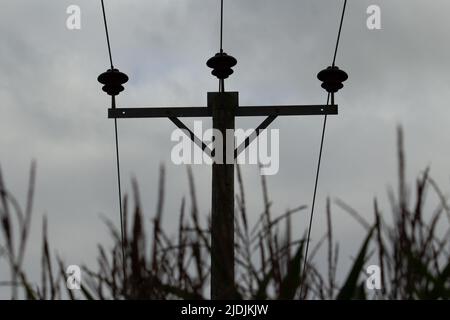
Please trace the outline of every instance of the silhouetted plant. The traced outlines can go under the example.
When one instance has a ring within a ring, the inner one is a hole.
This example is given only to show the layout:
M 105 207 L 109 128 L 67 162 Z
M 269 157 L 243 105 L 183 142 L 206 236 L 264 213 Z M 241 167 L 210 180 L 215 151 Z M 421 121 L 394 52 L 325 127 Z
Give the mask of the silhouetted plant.
M 264 175 L 261 181 L 264 205 L 264 210 L 254 226 L 249 226 L 244 187 L 239 167 L 237 171 L 238 183 L 235 220 L 236 230 L 236 297 L 243 299 L 448 299 L 450 295 L 450 259 L 449 250 L 450 228 L 447 224 L 445 235 L 439 237 L 436 229 L 444 213 L 450 221 L 450 212 L 446 198 L 428 174 L 428 169 L 417 179 L 414 200 L 408 193 L 405 176 L 405 162 L 401 128 L 398 133 L 399 185 L 397 194 L 389 191 L 394 222 L 391 226 L 384 220 L 375 198 L 374 203 L 374 221 L 370 222 L 340 199 L 334 203 L 347 212 L 368 231 L 344 282 L 340 284 L 336 277 L 338 265 L 339 249 L 332 227 L 331 201 L 327 199 L 326 213 L 327 232 L 314 246 L 306 264 L 306 272 L 302 271 L 305 237 L 293 240 L 291 217 L 307 207 L 301 206 L 274 218 Z M 7 192 L 0 171 L 0 202 L 1 226 L 5 244 L 0 249 L 0 255 L 7 258 L 11 271 L 11 281 L 2 283 L 11 286 L 12 298 L 18 298 L 18 288 L 23 288 L 24 298 L 33 299 L 204 299 L 208 298 L 210 270 L 210 221 L 201 224 L 197 207 L 195 186 L 192 174 L 188 168 L 190 208 L 186 206 L 187 201 L 183 198 L 180 206 L 178 231 L 175 237 L 171 237 L 162 229 L 164 194 L 164 168 L 160 169 L 159 192 L 156 214 L 151 222 L 151 232 L 146 232 L 145 220 L 142 213 L 137 182 L 133 179 L 132 204 L 126 195 L 123 202 L 124 222 L 124 240 L 122 244 L 120 231 L 109 221 L 105 221 L 114 239 L 112 249 L 99 245 L 98 266 L 96 270 L 85 266 L 81 292 L 75 293 L 67 289 L 64 262 L 58 257 L 51 259 L 45 218 L 43 224 L 42 276 L 40 285 L 29 282 L 23 267 L 23 260 L 30 227 L 35 176 L 35 163 L 31 169 L 28 197 L 24 212 L 12 195 Z M 377 259 L 380 267 L 382 290 L 368 291 L 365 284 L 364 267 L 370 257 Z M 434 191 L 440 200 L 429 222 L 425 217 L 424 206 L 427 189 Z M 327 273 L 322 274 L 316 266 L 315 258 L 324 244 L 326 248 Z M 125 260 L 121 259 L 123 247 Z

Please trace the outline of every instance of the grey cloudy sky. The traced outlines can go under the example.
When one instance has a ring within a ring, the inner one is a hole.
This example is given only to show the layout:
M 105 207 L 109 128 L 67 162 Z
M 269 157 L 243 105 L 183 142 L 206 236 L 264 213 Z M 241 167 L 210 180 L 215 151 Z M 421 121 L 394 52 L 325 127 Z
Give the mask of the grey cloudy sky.
M 109 241 L 109 234 L 99 216 L 103 215 L 118 223 L 118 212 L 113 137 L 113 122 L 105 117 L 109 102 L 95 78 L 109 66 L 99 1 L 75 0 L 0 0 L 0 163 L 8 188 L 23 202 L 26 196 L 27 176 L 31 159 L 37 159 L 38 171 L 34 221 L 26 265 L 30 273 L 37 278 L 39 274 L 37 267 L 41 248 L 40 226 L 43 213 L 48 216 L 50 242 L 68 264 L 95 263 L 97 243 Z M 351 77 L 337 97 L 341 114 L 329 118 L 313 234 L 313 242 L 324 233 L 324 205 L 327 196 L 344 199 L 371 221 L 373 197 L 380 197 L 381 208 L 388 214 L 389 206 L 385 195 L 387 187 L 396 183 L 395 128 L 401 123 L 405 130 L 409 179 L 431 164 L 431 174 L 446 190 L 449 182 L 449 110 L 450 81 L 448 70 L 450 53 L 448 16 L 450 2 L 443 0 L 350 0 L 337 62 Z M 240 102 L 245 105 L 270 104 L 312 104 L 325 102 L 325 94 L 316 78 L 316 73 L 331 63 L 342 1 L 322 0 L 226 0 L 225 50 L 239 60 L 234 74 L 227 83 L 227 89 L 240 92 Z M 218 1 L 192 0 L 134 0 L 130 1 L 108 0 L 107 7 L 115 66 L 130 75 L 130 80 L 117 102 L 122 106 L 167 105 L 202 105 L 206 103 L 206 92 L 217 90 L 217 80 L 211 76 L 204 62 L 218 50 Z M 173 165 L 170 159 L 172 124 L 167 120 L 120 120 L 121 159 L 125 190 L 130 191 L 130 178 L 137 175 L 147 219 L 154 215 L 159 164 L 164 163 L 167 169 L 165 227 L 172 231 L 182 197 L 188 194 L 186 168 Z M 302 204 L 310 205 L 322 123 L 322 117 L 288 117 L 274 121 L 272 128 L 280 128 L 280 172 L 268 180 L 274 211 L 279 213 Z M 342 242 L 341 260 L 343 267 L 358 247 L 364 231 L 346 214 L 334 208 L 335 236 Z M 255 218 L 263 208 L 259 175 L 255 165 L 243 168 L 249 209 Z M 203 219 L 208 215 L 210 196 L 210 167 L 193 166 Z M 66 27 L 66 8 L 72 4 L 80 5 L 82 12 L 82 30 L 70 32 Z M 366 9 L 373 3 L 382 8 L 382 30 L 369 31 L 366 26 Z M 295 236 L 303 236 L 308 216 L 306 211 L 295 218 Z M 8 278 L 7 265 L 0 260 L 0 281 Z M 261 119 L 236 122 L 238 126 L 255 127 Z

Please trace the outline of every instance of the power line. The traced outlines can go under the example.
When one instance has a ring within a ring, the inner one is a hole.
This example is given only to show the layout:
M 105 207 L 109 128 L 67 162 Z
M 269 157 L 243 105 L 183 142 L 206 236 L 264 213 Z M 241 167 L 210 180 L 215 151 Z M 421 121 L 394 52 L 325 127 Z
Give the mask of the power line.
M 307 237 L 306 244 L 305 254 L 303 268 L 303 278 L 302 276 L 303 281 L 301 286 L 300 297 L 303 291 L 304 285 L 304 281 L 306 277 L 306 270 L 308 254 L 314 214 L 319 177 L 322 157 L 325 137 L 327 120 L 327 115 L 325 115 L 324 118 L 321 137 L 316 173 L 314 187 L 312 203 Z M 340 23 L 334 54 L 333 58 L 332 67 L 335 67 L 335 64 L 340 41 L 343 23 L 345 16 L 347 1 L 348 0 L 344 0 L 344 3 Z M 331 96 L 332 104 L 334 104 L 334 93 L 328 93 L 327 100 L 327 105 L 329 105 Z
M 109 56 L 110 61 L 111 69 L 114 69 L 112 56 L 111 49 L 109 34 L 107 21 L 105 8 L 104 4 L 104 0 L 101 0 L 101 1 L 103 16 L 105 30 L 107 43 L 108 48 Z
M 124 280 L 126 280 L 126 269 L 125 262 L 126 264 L 125 255 L 125 251 L 124 244 L 125 246 L 124 231 L 124 225 L 122 207 L 122 197 L 121 186 L 120 163 L 119 149 L 118 132 L 118 128 L 117 119 L 114 119 L 115 137 L 116 157 L 118 185 L 119 210 L 120 215 L 121 235 L 121 246 L 123 265 Z
M 220 51 L 222 54 L 223 50 L 223 30 L 224 12 L 224 2 L 225 1 L 221 0 L 221 6 L 220 11 L 221 9 L 220 16 Z
M 115 119 L 114 124 L 116 159 L 117 177 L 118 189 L 119 210 L 120 218 L 121 240 L 122 262 L 124 281 L 126 281 L 126 267 L 125 252 L 124 225 L 123 217 L 122 200 L 121 181 L 120 168 L 119 144 L 118 133 L 118 126 L 117 119 Z M 105 8 L 104 4 L 104 0 L 101 0 L 102 9 L 105 31 L 108 48 L 109 57 L 111 68 L 111 72 L 118 71 L 114 69 L 109 34 L 107 21 Z M 111 108 L 115 109 L 116 105 L 115 100 L 115 95 L 111 95 Z
M 345 16 L 346 8 L 347 4 L 347 0 L 345 0 L 344 3 L 339 29 L 336 44 L 332 65 L 334 68 L 337 55 L 338 49 L 339 46 L 342 29 Z

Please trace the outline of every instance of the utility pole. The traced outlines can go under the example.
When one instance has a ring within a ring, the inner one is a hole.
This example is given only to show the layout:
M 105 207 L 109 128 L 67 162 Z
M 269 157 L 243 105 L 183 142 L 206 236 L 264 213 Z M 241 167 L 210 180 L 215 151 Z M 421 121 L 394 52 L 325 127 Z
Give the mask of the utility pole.
M 224 148 L 222 149 L 223 160 L 222 163 L 212 163 L 212 190 L 211 213 L 212 217 L 211 222 L 211 295 L 212 299 L 228 299 L 233 297 L 234 293 L 234 224 L 234 154 L 232 154 L 233 162 L 232 164 L 227 163 L 227 159 L 230 155 L 227 154 L 228 147 L 231 143 L 234 152 L 234 140 L 228 141 L 229 137 L 226 130 L 235 130 L 235 110 L 238 106 L 238 92 L 221 92 L 208 94 L 208 104 L 212 109 L 213 129 L 217 129 L 221 133 L 223 141 L 222 146 L 214 145 L 214 150 L 220 147 Z
M 338 105 L 310 105 L 278 106 L 239 106 L 237 92 L 208 92 L 208 107 L 177 107 L 121 108 L 109 108 L 108 113 L 108 118 L 168 118 L 188 135 L 191 140 L 204 151 L 214 155 L 214 150 L 210 150 L 178 119 L 182 117 L 212 117 L 213 123 L 213 128 L 217 129 L 222 133 L 223 141 L 223 162 L 212 164 L 211 241 L 211 299 L 234 299 L 234 180 L 234 163 L 226 164 L 227 152 L 227 146 L 231 143 L 227 139 L 226 129 L 235 129 L 235 117 L 240 116 L 246 117 L 253 116 L 267 116 L 266 120 L 239 146 L 234 151 L 234 159 L 272 122 L 279 116 L 332 115 L 336 115 L 338 111 Z M 107 81 L 113 83 L 118 83 L 113 79 L 118 72 L 109 70 L 106 74 L 112 78 Z M 329 76 L 335 76 L 338 69 L 329 69 Z
M 234 174 L 235 159 L 279 116 L 289 116 L 334 115 L 338 114 L 338 106 L 334 104 L 334 93 L 343 87 L 342 83 L 348 78 L 347 74 L 334 65 L 320 72 L 318 78 L 323 82 L 322 86 L 331 95 L 331 104 L 323 105 L 287 105 L 265 106 L 239 106 L 238 92 L 225 92 L 225 81 L 233 72 L 232 68 L 237 64 L 237 60 L 223 51 L 222 46 L 222 31 L 220 52 L 208 60 L 207 64 L 212 70 L 212 74 L 219 79 L 219 92 L 208 92 L 206 107 L 156 107 L 134 108 L 116 108 L 115 97 L 124 89 L 122 85 L 128 81 L 128 76 L 113 67 L 99 76 L 98 81 L 104 85 L 102 90 L 112 97 L 112 104 L 108 112 L 108 117 L 116 120 L 120 118 L 168 118 L 190 138 L 194 143 L 215 160 L 215 155 L 219 147 L 223 148 L 221 161 L 212 163 L 211 238 L 211 299 L 217 300 L 236 299 L 235 280 L 234 237 Z M 179 118 L 183 117 L 198 118 L 212 117 L 213 128 L 219 130 L 222 135 L 223 143 L 219 144 L 214 143 L 211 151 Z M 254 117 L 267 117 L 244 142 L 236 148 L 233 141 L 227 141 L 227 129 L 235 131 L 235 117 Z M 223 0 L 221 0 L 221 30 L 223 18 Z M 229 154 L 231 149 L 234 154 Z

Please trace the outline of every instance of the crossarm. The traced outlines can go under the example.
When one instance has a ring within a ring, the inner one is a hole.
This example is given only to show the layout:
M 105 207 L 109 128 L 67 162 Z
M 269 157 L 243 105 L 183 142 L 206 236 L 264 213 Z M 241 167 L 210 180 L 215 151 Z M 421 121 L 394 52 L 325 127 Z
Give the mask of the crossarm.
M 207 107 L 144 107 L 140 108 L 112 108 L 108 110 L 108 118 L 150 118 L 191 117 L 211 117 L 212 113 L 211 108 Z M 255 116 L 291 116 L 314 115 L 334 115 L 338 114 L 338 105 L 281 105 L 279 106 L 243 106 L 236 108 L 236 116 L 240 117 Z
M 108 109 L 108 118 L 159 118 L 182 117 L 208 117 L 212 116 L 211 108 L 205 107 L 144 107 L 140 108 L 114 108 Z
M 250 116 L 290 116 L 313 115 L 334 115 L 338 114 L 338 105 L 281 105 L 279 106 L 245 106 L 237 108 L 236 116 L 243 116 L 241 117 Z

